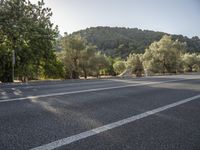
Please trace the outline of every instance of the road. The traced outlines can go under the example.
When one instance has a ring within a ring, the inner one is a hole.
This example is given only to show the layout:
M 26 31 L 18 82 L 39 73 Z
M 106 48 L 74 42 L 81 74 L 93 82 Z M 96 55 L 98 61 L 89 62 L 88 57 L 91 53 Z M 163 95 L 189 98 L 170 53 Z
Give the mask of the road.
M 24 84 L 0 84 L 0 150 L 25 150 L 29 149 L 36 150 L 54 149 L 63 150 L 155 150 L 200 150 L 200 75 L 181 75 L 125 79 L 112 79 L 86 80 L 39 82 Z

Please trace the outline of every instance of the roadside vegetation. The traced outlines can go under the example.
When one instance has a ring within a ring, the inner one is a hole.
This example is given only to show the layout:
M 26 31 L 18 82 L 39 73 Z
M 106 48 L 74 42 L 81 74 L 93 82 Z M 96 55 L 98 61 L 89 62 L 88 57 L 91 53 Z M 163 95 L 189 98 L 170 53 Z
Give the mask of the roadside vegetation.
M 44 8 L 44 1 L 39 1 L 36 5 L 26 0 L 2 0 L 0 7 L 0 82 L 13 82 L 13 73 L 16 80 L 20 80 L 24 82 L 29 80 L 48 79 L 77 79 L 81 77 L 87 78 L 89 76 L 93 76 L 98 78 L 102 75 L 106 75 L 113 76 L 122 74 L 127 70 L 139 77 L 145 74 L 148 75 L 172 73 L 195 72 L 200 71 L 200 45 L 196 44 L 196 51 L 195 48 L 195 43 L 200 43 L 199 37 L 195 37 L 191 39 L 185 37 L 172 35 L 163 34 L 162 32 L 144 31 L 145 33 L 142 37 L 138 38 L 125 32 L 124 28 L 119 30 L 122 34 L 127 33 L 130 37 L 125 40 L 123 35 L 121 34 L 117 36 L 107 35 L 112 31 L 107 28 L 102 32 L 95 32 L 91 38 L 81 31 L 68 35 L 66 32 L 63 37 L 59 35 L 58 27 L 51 23 L 50 19 L 52 15 L 52 12 L 50 8 Z M 96 37 L 105 37 L 99 43 Z M 131 33 L 138 31 L 135 28 Z M 138 33 L 143 33 L 140 29 Z M 147 39 L 145 35 L 149 35 Z M 108 37 L 114 40 L 107 39 Z

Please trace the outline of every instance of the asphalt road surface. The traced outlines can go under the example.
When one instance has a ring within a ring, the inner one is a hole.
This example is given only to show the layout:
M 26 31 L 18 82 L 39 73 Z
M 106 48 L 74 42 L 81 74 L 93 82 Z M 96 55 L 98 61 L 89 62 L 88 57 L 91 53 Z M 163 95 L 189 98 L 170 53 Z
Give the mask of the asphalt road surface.
M 25 150 L 29 149 L 38 150 L 54 149 L 63 150 L 200 150 L 200 74 L 192 75 L 182 75 L 170 76 L 122 79 L 79 80 L 69 81 L 59 81 L 39 82 L 24 84 L 0 84 L 0 150 Z

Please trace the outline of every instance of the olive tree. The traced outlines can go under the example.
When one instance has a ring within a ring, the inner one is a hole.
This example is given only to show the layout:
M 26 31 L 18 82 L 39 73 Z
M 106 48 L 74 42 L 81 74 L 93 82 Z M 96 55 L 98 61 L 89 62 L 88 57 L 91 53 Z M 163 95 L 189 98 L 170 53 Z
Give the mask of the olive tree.
M 182 62 L 181 57 L 185 50 L 185 48 L 186 44 L 184 43 L 179 42 L 178 40 L 174 41 L 172 40 L 171 36 L 165 35 L 159 40 L 161 41 L 154 42 L 146 49 L 144 54 L 143 57 L 143 64 L 145 69 L 153 73 L 174 73 L 182 71 Z

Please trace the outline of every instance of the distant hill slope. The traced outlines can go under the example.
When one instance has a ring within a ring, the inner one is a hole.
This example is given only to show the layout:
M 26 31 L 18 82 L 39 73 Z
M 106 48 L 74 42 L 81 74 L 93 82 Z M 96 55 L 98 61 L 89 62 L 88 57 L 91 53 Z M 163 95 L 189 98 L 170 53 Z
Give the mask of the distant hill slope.
M 160 40 L 163 35 L 168 33 L 161 32 L 157 32 L 148 30 L 143 30 L 136 28 L 132 28 L 110 27 L 92 27 L 84 30 L 81 30 L 73 33 L 70 35 L 79 35 L 87 40 L 88 42 L 93 44 L 97 46 L 99 50 L 110 56 L 116 57 L 120 57 L 124 58 L 128 56 L 129 53 L 134 52 L 139 53 L 143 53 L 144 51 L 152 42 Z M 190 52 L 200 52 L 200 39 L 197 37 L 189 38 L 185 36 L 179 35 L 172 35 L 173 39 L 177 39 L 182 42 L 186 42 L 187 44 L 187 51 Z

